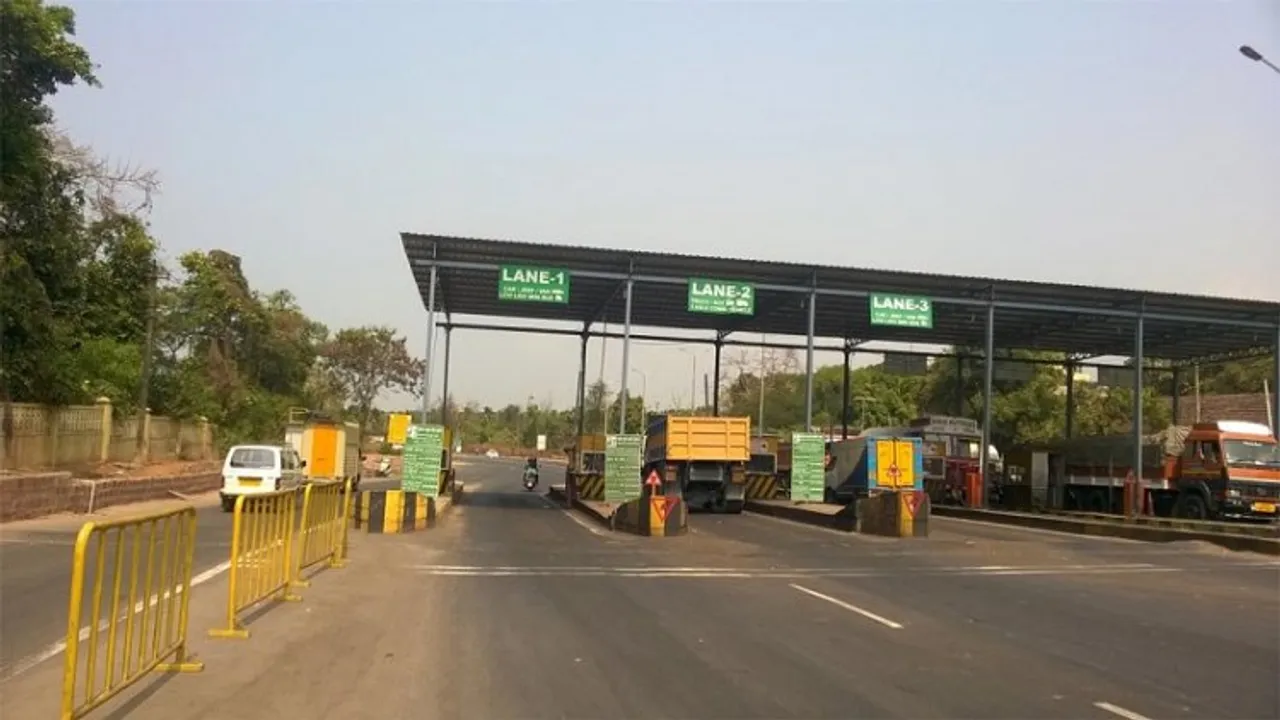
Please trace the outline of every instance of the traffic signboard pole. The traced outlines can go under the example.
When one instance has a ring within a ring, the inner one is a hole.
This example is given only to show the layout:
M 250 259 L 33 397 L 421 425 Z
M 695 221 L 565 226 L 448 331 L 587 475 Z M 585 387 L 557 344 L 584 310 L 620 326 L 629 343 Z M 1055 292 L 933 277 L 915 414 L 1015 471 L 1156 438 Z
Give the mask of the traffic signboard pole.
M 995 316 L 994 293 L 992 293 L 988 301 L 985 331 L 983 397 L 982 446 L 980 450 L 981 465 L 980 472 L 981 483 L 986 486 L 989 472 L 991 435 L 993 381 L 995 364 L 994 357 L 994 336 Z
M 627 384 L 630 371 L 629 364 L 633 286 L 633 280 L 627 279 L 625 293 L 625 310 L 621 385 L 620 383 L 619 434 L 626 434 L 626 421 L 628 401 L 628 396 Z
M 443 378 L 442 379 L 442 401 L 441 424 L 447 427 L 450 421 L 449 412 L 449 390 L 450 368 L 451 346 L 451 328 L 447 323 L 444 328 Z
M 813 432 L 813 427 L 812 421 L 813 409 L 814 341 L 816 318 L 816 291 L 811 290 L 808 299 L 808 318 L 806 360 L 806 375 L 805 424 L 806 432 Z
M 435 327 L 435 293 L 437 277 L 437 268 L 434 264 L 430 267 L 428 298 L 428 314 L 426 348 L 426 353 L 422 394 L 422 424 L 428 423 L 431 385 L 433 369 L 433 358 Z

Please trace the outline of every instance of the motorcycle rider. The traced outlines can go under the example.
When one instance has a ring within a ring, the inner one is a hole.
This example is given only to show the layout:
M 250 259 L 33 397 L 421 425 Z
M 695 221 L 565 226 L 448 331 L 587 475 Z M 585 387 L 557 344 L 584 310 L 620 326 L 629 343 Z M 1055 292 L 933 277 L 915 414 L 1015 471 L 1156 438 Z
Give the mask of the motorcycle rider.
M 538 478 L 538 466 L 536 457 L 528 457 L 523 475 L 524 483 L 528 486 L 536 485 Z

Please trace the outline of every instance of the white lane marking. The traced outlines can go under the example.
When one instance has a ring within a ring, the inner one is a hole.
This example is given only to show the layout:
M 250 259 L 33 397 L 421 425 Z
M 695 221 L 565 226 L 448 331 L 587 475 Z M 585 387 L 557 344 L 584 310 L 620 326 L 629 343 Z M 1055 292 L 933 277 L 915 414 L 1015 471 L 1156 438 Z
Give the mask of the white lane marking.
M 538 497 L 549 507 L 560 511 L 567 517 L 577 524 L 595 535 L 603 537 L 607 535 L 602 529 L 588 522 L 584 519 L 580 517 L 571 509 L 562 507 L 556 504 L 544 495 L 539 494 Z
M 1100 701 L 1092 704 L 1099 709 L 1112 713 L 1127 720 L 1150 720 L 1150 718 L 1137 713 L 1107 702 Z
M 40 651 L 18 661 L 7 674 L 2 675 L 0 682 L 11 680 L 27 672 L 46 661 L 63 653 L 68 648 L 65 639 L 48 646 Z M 191 584 L 192 588 L 210 581 L 230 569 L 231 563 L 228 561 L 212 567 L 192 577 Z M 156 605 L 161 597 L 158 593 L 147 600 L 138 601 L 133 610 L 134 614 L 141 612 L 145 604 L 149 607 Z M 87 625 L 81 628 L 77 638 L 82 642 L 89 638 L 91 627 Z M 106 630 L 110 624 L 109 618 L 101 621 L 98 627 L 99 632 Z
M 783 568 L 776 567 L 738 568 L 638 566 L 626 567 L 578 566 L 468 566 L 446 565 L 409 565 L 407 569 L 426 574 L 477 577 L 509 577 L 516 576 L 539 577 L 622 577 L 626 578 L 681 577 L 770 579 L 839 578 L 865 578 L 915 576 L 952 577 L 1056 576 L 1088 576 L 1166 573 L 1185 573 L 1188 569 L 1165 567 L 1108 567 L 1104 566 L 1012 567 L 997 569 L 966 567 L 909 567 L 893 569 L 877 568 Z
M 861 608 L 833 597 L 796 584 L 788 584 L 791 588 L 814 597 L 828 602 L 893 629 L 903 629 L 903 625 Z

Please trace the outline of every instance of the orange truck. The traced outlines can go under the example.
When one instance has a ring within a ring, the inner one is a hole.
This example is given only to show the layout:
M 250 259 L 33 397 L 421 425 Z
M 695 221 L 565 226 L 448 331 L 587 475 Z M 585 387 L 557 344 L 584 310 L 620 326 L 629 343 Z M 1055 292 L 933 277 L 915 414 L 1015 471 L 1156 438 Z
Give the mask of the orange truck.
M 1125 479 L 1132 475 L 1144 491 L 1147 508 L 1156 515 L 1200 519 L 1222 519 L 1277 520 L 1280 516 L 1280 446 L 1268 427 L 1257 423 L 1227 420 L 1186 426 L 1174 426 L 1147 438 L 1142 448 L 1143 466 L 1134 473 L 1132 437 L 1079 438 L 1061 442 L 1056 448 L 1032 452 L 1032 481 L 1034 485 L 1037 465 L 1047 473 L 1049 487 L 1059 486 L 1062 509 L 1098 512 L 1121 512 Z

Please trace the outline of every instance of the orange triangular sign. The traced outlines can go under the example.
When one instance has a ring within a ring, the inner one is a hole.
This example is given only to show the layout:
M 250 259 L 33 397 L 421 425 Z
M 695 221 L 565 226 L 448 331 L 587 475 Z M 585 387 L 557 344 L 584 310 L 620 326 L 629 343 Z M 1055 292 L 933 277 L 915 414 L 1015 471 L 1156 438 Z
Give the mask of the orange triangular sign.
M 915 517 L 918 510 L 922 502 L 922 498 L 918 492 L 909 492 L 904 494 L 903 501 L 906 509 L 909 516 Z
M 666 496 L 655 496 L 651 498 L 651 506 L 652 510 L 657 516 L 660 522 L 666 523 L 669 508 Z

